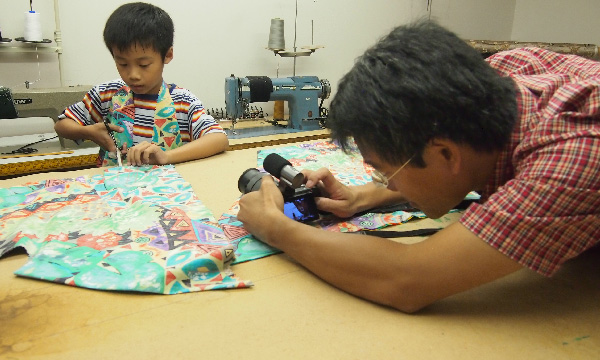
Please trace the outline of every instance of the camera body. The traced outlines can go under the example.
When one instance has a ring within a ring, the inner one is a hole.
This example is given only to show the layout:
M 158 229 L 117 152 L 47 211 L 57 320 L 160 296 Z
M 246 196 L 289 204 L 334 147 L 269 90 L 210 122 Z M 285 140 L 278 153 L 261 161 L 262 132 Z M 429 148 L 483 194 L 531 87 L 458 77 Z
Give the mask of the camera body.
M 315 200 L 315 190 L 304 187 L 304 175 L 293 168 L 289 162 L 278 154 L 273 153 L 266 157 L 263 166 L 269 173 L 277 178 L 277 185 L 283 196 L 284 200 L 284 214 L 291 219 L 302 222 L 310 222 L 319 219 L 319 214 Z M 255 168 L 249 168 L 240 177 L 238 181 L 238 189 L 244 194 L 260 189 L 261 179 L 265 175 Z
M 302 222 L 310 222 L 319 219 L 319 214 L 315 200 L 315 195 L 313 190 L 303 186 L 294 190 L 293 194 L 289 195 L 284 194 L 284 214 L 291 219 Z

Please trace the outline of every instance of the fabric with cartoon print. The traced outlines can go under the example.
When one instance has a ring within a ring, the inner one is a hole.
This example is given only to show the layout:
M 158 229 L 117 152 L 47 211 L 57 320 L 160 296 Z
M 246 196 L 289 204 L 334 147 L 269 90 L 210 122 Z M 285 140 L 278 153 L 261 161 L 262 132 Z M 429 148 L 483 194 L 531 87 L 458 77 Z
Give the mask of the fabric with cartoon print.
M 217 289 L 248 287 L 252 282 L 237 279 L 230 268 L 234 255 L 233 247 L 225 236 L 211 213 L 195 195 L 190 185 L 170 166 L 157 166 L 109 168 L 102 175 L 47 181 L 0 189 L 0 256 L 16 247 L 24 247 L 30 256 L 28 262 L 16 271 L 17 275 L 94 289 L 130 291 L 171 294 Z

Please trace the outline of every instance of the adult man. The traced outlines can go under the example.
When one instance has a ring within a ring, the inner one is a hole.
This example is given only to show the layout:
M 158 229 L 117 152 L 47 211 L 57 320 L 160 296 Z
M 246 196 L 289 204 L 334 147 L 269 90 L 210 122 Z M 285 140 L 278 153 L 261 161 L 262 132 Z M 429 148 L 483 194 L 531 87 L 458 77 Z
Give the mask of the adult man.
M 353 136 L 364 159 L 376 169 L 373 183 L 359 187 L 343 187 L 325 168 L 308 174 L 307 186 L 321 186 L 330 196 L 318 200 L 318 207 L 344 217 L 375 206 L 406 200 L 431 217 L 440 217 L 461 201 L 470 190 L 479 190 L 482 195 L 481 203 L 472 205 L 457 222 L 418 244 L 406 245 L 367 236 L 328 233 L 287 219 L 281 214 L 282 198 L 270 178 L 264 178 L 261 191 L 244 195 L 238 217 L 248 230 L 262 240 L 281 249 L 324 280 L 352 294 L 408 312 L 415 311 L 437 300 L 499 278 L 525 267 L 549 276 L 564 262 L 597 243 L 600 237 L 600 64 L 574 56 L 560 55 L 540 49 L 523 49 L 497 54 L 484 61 L 478 52 L 450 32 L 433 23 L 424 21 L 395 29 L 366 52 L 342 80 L 331 106 L 329 127 L 333 138 L 347 148 L 346 140 Z

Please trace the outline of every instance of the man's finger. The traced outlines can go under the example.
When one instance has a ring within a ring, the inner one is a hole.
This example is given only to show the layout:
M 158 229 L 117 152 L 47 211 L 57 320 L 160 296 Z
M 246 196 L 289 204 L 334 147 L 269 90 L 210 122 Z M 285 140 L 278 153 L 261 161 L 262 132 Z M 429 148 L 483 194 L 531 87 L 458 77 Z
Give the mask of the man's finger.
M 331 184 L 337 181 L 328 169 L 323 167 L 315 171 L 311 171 L 303 172 L 307 178 L 306 185 L 308 188 L 312 188 L 321 181 L 327 186 L 328 183 Z
M 266 185 L 269 186 L 275 186 L 275 184 L 272 176 L 270 175 L 264 175 L 261 180 L 261 187 L 265 185 L 266 184 L 270 183 L 272 185 Z

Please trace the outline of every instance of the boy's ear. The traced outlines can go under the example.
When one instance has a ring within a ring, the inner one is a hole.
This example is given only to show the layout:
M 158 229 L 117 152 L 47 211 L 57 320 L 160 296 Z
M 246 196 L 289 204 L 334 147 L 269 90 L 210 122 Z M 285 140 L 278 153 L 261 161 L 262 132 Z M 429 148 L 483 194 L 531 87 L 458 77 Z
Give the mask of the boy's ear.
M 167 52 L 163 60 L 163 63 L 166 64 L 167 64 L 173 59 L 174 55 L 173 51 L 173 47 L 171 46 Z

